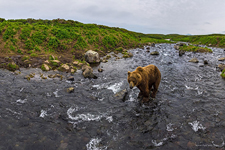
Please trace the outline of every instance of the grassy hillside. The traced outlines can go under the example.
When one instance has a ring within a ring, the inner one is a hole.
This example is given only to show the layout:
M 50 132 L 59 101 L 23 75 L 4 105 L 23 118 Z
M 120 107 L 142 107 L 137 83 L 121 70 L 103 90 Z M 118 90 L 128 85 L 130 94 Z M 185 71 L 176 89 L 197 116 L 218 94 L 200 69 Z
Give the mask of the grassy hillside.
M 210 46 L 225 47 L 225 35 L 208 35 L 188 36 L 172 34 L 171 35 L 153 34 L 145 34 L 133 32 L 121 28 L 92 24 L 84 24 L 76 21 L 60 19 L 48 20 L 23 19 L 13 20 L 6 20 L 0 17 L 0 68 L 3 68 L 15 70 L 19 67 L 40 67 L 44 62 L 50 58 L 49 56 L 54 55 L 58 59 L 60 58 L 60 63 L 70 63 L 75 60 L 83 61 L 85 52 L 90 49 L 98 52 L 100 56 L 104 56 L 109 52 L 115 51 L 120 52 L 124 51 L 126 49 L 141 47 L 149 43 L 172 43 L 166 39 L 170 39 L 175 42 L 180 41 L 189 42 L 195 44 L 204 44 Z M 196 50 L 196 47 L 191 47 L 191 51 Z M 184 47 L 189 51 L 190 47 Z
M 0 52 L 2 56 L 9 55 L 17 55 L 24 54 L 32 56 L 37 56 L 41 54 L 56 53 L 60 54 L 64 53 L 71 54 L 77 59 L 81 59 L 86 51 L 90 49 L 97 51 L 101 54 L 104 55 L 106 52 L 113 51 L 117 48 L 121 47 L 126 49 L 135 47 L 139 47 L 148 42 L 164 42 L 164 40 L 160 40 L 152 39 L 147 37 L 143 34 L 139 33 L 131 32 L 127 30 L 119 28 L 113 28 L 101 25 L 91 24 L 84 24 L 76 21 L 59 19 L 53 20 L 38 20 L 30 19 L 8 20 L 0 19 Z

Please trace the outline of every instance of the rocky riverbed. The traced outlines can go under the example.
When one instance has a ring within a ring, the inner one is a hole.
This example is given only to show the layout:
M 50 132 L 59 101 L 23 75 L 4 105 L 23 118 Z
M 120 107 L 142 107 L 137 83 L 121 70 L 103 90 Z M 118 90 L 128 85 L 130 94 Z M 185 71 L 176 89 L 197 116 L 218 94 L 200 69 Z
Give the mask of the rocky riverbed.
M 72 76 L 68 73 L 56 72 L 53 71 L 45 72 L 39 69 L 20 69 L 21 73 L 17 75 L 6 70 L 0 70 L 0 133 L 1 137 L 0 142 L 0 149 L 36 150 L 45 149 L 51 150 L 60 149 L 86 149 L 90 150 L 111 149 L 131 150 L 152 149 L 217 149 L 215 148 L 224 149 L 225 128 L 225 115 L 224 111 L 225 105 L 225 80 L 220 77 L 221 72 L 217 67 L 221 62 L 217 60 L 225 56 L 224 50 L 219 48 L 212 48 L 213 53 L 197 53 L 187 52 L 179 57 L 179 52 L 174 48 L 174 44 L 156 44 L 155 47 L 129 50 L 133 54 L 132 58 L 123 58 L 119 55 L 117 58 L 113 56 L 109 59 L 107 63 L 101 63 L 97 66 L 93 66 L 93 73 L 99 78 L 95 79 L 84 78 L 80 69 L 74 75 L 74 81 L 65 80 Z M 132 90 L 128 89 L 127 76 L 127 71 L 133 71 L 139 66 L 145 66 L 149 64 L 153 64 L 157 66 L 162 74 L 162 80 L 156 98 L 145 104 L 138 103 L 137 95 L 139 90 L 136 88 Z M 49 78 L 48 76 L 58 74 L 64 77 Z M 24 77 L 31 74 L 34 76 L 30 80 L 24 79 Z M 198 63 L 188 62 L 193 58 L 198 58 Z M 148 52 L 156 52 L 160 55 L 152 55 Z M 101 68 L 104 72 L 97 72 Z M 74 89 L 68 92 L 69 87 Z M 43 76 L 48 79 L 42 79 Z

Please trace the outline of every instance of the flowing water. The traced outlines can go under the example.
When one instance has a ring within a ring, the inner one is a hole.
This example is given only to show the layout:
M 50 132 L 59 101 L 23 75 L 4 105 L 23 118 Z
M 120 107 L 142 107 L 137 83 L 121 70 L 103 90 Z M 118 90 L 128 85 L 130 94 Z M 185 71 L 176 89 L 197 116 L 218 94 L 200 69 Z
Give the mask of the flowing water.
M 220 73 L 215 67 L 220 63 L 216 60 L 225 55 L 224 49 L 213 48 L 213 53 L 204 54 L 194 53 L 187 53 L 180 58 L 178 52 L 173 48 L 174 44 L 157 44 L 156 47 L 151 47 L 151 51 L 157 51 L 161 54 L 157 56 L 150 55 L 145 49 L 135 49 L 130 51 L 135 55 L 131 58 L 117 60 L 113 57 L 106 63 L 102 63 L 98 66 L 93 68 L 95 74 L 99 77 L 96 79 L 84 79 L 80 70 L 74 76 L 76 80 L 72 81 L 61 80 L 57 78 L 44 80 L 39 77 L 42 72 L 46 76 L 55 72 L 43 72 L 39 69 L 21 69 L 21 75 L 16 75 L 11 72 L 0 69 L 0 149 L 25 150 L 54 150 L 59 149 L 80 150 L 84 149 L 91 150 L 127 150 L 158 149 L 162 150 L 173 149 L 224 149 L 225 143 L 225 81 L 220 77 Z M 142 104 L 138 101 L 137 96 L 140 91 L 136 88 L 130 91 L 127 81 L 127 71 L 133 71 L 139 66 L 145 66 L 149 64 L 155 64 L 161 72 L 162 78 L 159 89 L 155 99 L 146 104 Z M 28 81 L 23 77 L 31 73 L 35 73 L 35 77 Z M 199 59 L 199 63 L 192 63 L 187 61 L 196 56 Z M 74 92 L 69 93 L 65 90 L 70 87 L 74 87 Z M 100 66 L 104 71 L 100 73 L 96 71 Z M 208 65 L 203 64 L 204 59 L 209 61 Z M 122 98 L 115 97 L 118 93 L 122 94 Z M 65 72 L 63 76 L 68 76 Z M 122 92 L 125 90 L 129 92 Z

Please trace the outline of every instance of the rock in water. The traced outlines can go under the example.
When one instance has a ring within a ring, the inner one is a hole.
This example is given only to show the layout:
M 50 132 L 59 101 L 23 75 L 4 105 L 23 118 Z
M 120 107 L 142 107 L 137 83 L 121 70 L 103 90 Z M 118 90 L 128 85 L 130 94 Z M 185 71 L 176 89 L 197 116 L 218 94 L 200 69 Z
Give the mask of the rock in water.
M 93 70 L 90 66 L 86 65 L 83 66 L 82 67 L 82 71 L 83 71 L 82 75 L 86 78 L 92 78 L 96 79 L 98 77 L 93 74 Z
M 89 63 L 99 63 L 100 62 L 100 58 L 98 53 L 92 50 L 90 50 L 86 52 L 85 55 L 85 60 Z
M 74 91 L 74 87 L 71 87 L 67 89 L 68 94 L 69 93 L 72 93 Z
M 204 60 L 204 63 L 205 65 L 209 63 L 208 62 L 207 60 Z
M 103 72 L 103 69 L 102 68 L 98 68 L 98 72 Z
M 223 58 L 219 58 L 218 61 L 224 61 L 225 59 L 225 57 L 221 57 Z
M 185 51 L 181 50 L 179 50 L 179 56 L 181 56 L 185 54 Z
M 116 93 L 114 96 L 115 101 L 116 100 L 120 100 L 125 101 L 126 99 L 126 97 L 128 93 L 127 89 L 125 89 L 121 91 Z
M 154 51 L 149 54 L 151 55 L 159 55 L 159 52 L 158 51 Z
M 189 60 L 189 62 L 198 63 L 199 62 L 197 58 L 191 58 L 193 59 Z
M 74 81 L 74 77 L 72 76 L 71 76 L 66 79 L 69 81 Z
M 180 46 L 178 45 L 174 45 L 174 48 L 177 50 L 179 50 Z
M 219 71 L 223 71 L 225 68 L 225 64 L 219 64 L 217 67 L 221 70 Z

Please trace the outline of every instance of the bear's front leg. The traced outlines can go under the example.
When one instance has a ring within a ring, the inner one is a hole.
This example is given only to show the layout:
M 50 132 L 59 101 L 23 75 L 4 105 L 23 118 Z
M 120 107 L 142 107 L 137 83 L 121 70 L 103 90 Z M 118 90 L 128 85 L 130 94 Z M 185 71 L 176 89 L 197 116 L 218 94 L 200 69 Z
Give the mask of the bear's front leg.
M 143 98 L 142 102 L 148 102 L 150 98 L 150 92 L 147 88 L 143 93 L 142 91 L 143 95 Z
M 151 97 L 143 97 L 142 102 L 143 103 L 149 102 L 149 98 Z
M 143 93 L 140 91 L 138 95 L 138 98 L 142 98 L 143 97 Z

